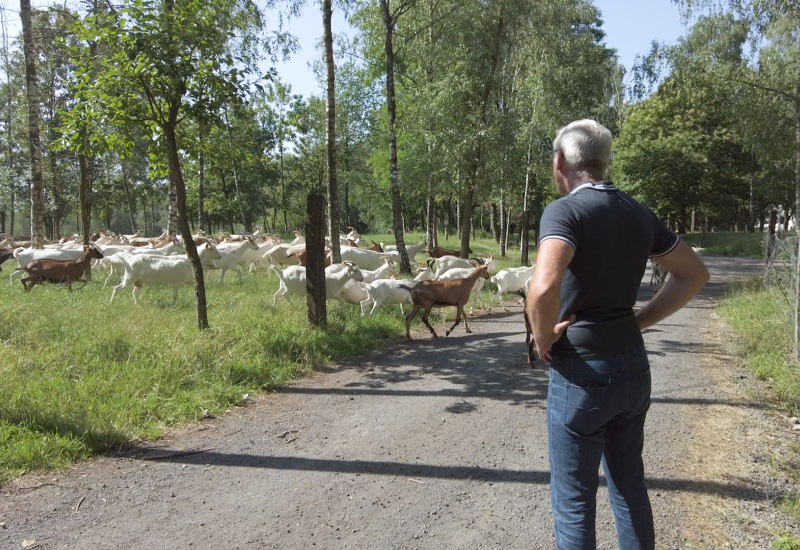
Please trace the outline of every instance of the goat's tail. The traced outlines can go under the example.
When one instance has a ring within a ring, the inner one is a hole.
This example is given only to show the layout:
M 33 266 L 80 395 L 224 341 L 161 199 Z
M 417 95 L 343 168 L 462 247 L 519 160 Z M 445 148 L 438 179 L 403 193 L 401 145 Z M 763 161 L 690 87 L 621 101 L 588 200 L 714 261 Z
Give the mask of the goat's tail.
M 399 287 L 400 288 L 405 290 L 409 292 L 411 292 L 413 289 L 413 287 L 409 287 L 404 285 L 398 285 Z
M 496 276 L 491 276 L 490 278 L 490 282 L 495 283 L 495 285 L 497 281 Z

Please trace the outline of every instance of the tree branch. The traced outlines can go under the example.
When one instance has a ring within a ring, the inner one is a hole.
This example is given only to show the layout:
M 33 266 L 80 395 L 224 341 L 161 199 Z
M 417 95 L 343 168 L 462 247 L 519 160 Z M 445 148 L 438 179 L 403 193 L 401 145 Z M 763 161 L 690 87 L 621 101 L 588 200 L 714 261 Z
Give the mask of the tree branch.
M 759 89 L 777 94 L 782 96 L 793 101 L 797 101 L 800 97 L 794 94 L 775 88 L 757 83 L 745 80 L 734 78 L 732 78 L 733 81 L 751 86 Z

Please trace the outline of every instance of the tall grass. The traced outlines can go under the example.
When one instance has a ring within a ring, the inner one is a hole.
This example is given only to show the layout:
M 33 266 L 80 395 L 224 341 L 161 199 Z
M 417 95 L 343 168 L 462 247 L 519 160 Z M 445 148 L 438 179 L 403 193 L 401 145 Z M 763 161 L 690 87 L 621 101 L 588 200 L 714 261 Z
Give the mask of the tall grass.
M 800 410 L 800 366 L 791 360 L 793 323 L 791 308 L 784 298 L 777 290 L 765 287 L 759 280 L 733 286 L 720 304 L 719 311 L 737 335 L 740 354 L 744 357 L 749 368 L 759 379 L 769 382 L 775 406 L 785 410 L 791 415 L 797 415 Z M 800 479 L 800 445 L 791 444 L 789 453 L 776 459 L 771 463 L 796 481 Z M 779 509 L 796 519 L 800 519 L 800 497 L 791 495 L 776 503 Z M 772 549 L 800 549 L 800 540 L 788 534 L 784 534 L 772 542 Z
M 739 337 L 739 349 L 749 367 L 757 377 L 763 380 L 769 380 L 776 400 L 780 406 L 797 412 L 800 404 L 800 366 L 790 360 L 792 345 L 792 329 L 793 325 L 791 309 L 781 294 L 775 290 L 764 286 L 759 279 L 733 286 L 721 303 L 719 309 L 720 313 Z
M 219 414 L 241 402 L 245 394 L 252 395 L 288 382 L 319 365 L 361 354 L 380 345 L 387 337 L 404 334 L 404 322 L 397 306 L 384 306 L 375 317 L 360 318 L 358 306 L 328 302 L 328 328 L 315 330 L 309 326 L 304 299 L 293 296 L 293 306 L 283 300 L 272 308 L 272 296 L 279 286 L 274 273 L 246 274 L 241 285 L 231 276 L 220 286 L 218 271 L 206 274 L 210 330 L 200 332 L 196 329 L 194 295 L 190 288 L 182 289 L 174 306 L 171 288 L 145 286 L 137 306 L 127 290 L 110 303 L 111 287 L 102 288 L 102 273 L 84 287 L 70 291 L 59 285 L 38 286 L 26 294 L 18 282 L 12 286 L 0 278 L 0 443 L 0 482 L 29 470 L 64 467 L 70 462 L 125 445 L 133 440 L 158 438 L 165 428 Z M 492 240 L 480 240 L 473 245 L 476 254 L 497 250 Z M 483 295 L 486 304 L 495 288 L 487 283 Z M 394 242 L 388 235 L 375 235 L 384 242 Z M 509 259 L 500 262 L 499 268 L 516 263 Z M 410 235 L 408 243 L 417 243 L 418 235 Z M 454 239 L 445 245 L 457 246 Z

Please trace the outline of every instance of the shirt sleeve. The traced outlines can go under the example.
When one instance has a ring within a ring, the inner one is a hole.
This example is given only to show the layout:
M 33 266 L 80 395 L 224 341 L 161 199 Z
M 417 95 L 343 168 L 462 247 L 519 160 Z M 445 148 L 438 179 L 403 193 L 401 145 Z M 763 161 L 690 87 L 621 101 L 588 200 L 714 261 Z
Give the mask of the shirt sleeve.
M 653 221 L 654 233 L 654 238 L 653 247 L 651 251 L 650 257 L 664 256 L 673 250 L 678 245 L 679 237 L 667 228 L 665 224 L 651 211 Z
M 558 239 L 567 242 L 576 251 L 581 241 L 577 222 L 574 212 L 564 198 L 560 198 L 549 204 L 545 209 L 540 222 L 540 244 L 549 239 Z

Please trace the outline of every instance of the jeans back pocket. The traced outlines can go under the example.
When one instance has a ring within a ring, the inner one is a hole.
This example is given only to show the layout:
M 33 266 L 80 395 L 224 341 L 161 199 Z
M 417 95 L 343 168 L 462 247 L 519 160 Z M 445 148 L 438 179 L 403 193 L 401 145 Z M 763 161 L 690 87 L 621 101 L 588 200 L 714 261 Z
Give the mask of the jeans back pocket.
M 566 388 L 565 426 L 581 435 L 590 435 L 601 429 L 613 415 L 611 409 L 612 403 L 613 389 L 611 385 L 602 385 L 595 383 L 590 383 L 583 386 L 567 383 Z

